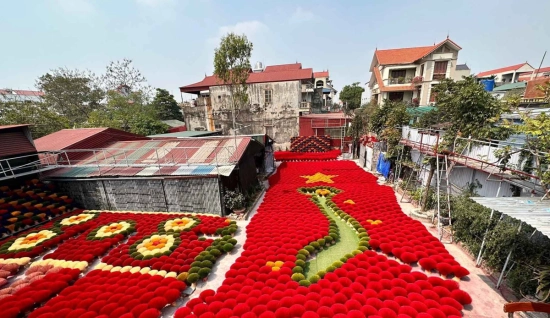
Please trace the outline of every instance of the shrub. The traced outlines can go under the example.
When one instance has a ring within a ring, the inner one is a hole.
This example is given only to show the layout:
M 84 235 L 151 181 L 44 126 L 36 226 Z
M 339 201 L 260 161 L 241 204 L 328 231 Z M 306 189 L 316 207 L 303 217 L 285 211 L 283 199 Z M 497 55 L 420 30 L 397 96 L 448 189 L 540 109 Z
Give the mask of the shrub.
M 308 245 L 303 248 L 309 252 L 309 254 L 310 254 L 314 252 L 315 252 L 316 249 L 312 246 L 310 245 Z
M 201 261 L 201 265 L 202 267 L 211 268 L 213 267 L 213 263 L 211 261 L 207 260 L 206 260 L 202 262 Z
M 305 249 L 300 249 L 298 252 L 299 255 L 309 256 L 311 254 Z
M 316 241 L 313 242 L 309 244 L 316 250 L 319 250 L 321 247 L 320 243 L 319 243 Z
M 191 267 L 189 270 L 189 274 L 196 273 L 198 273 L 201 268 L 199 267 Z
M 299 266 L 297 266 L 293 268 L 292 271 L 294 273 L 303 273 L 303 268 Z
M 324 239 L 321 239 L 317 240 L 317 241 L 320 246 L 325 246 L 326 244 L 326 240 Z
M 299 254 L 295 257 L 299 260 L 301 260 L 305 261 L 307 258 L 306 256 L 302 254 Z
M 306 263 L 305 262 L 305 261 L 298 259 L 298 261 L 297 259 L 295 263 L 296 265 L 297 266 L 304 267 Z
M 304 280 L 299 281 L 299 285 L 302 286 L 307 287 L 311 285 L 310 281 L 304 279 Z
M 315 274 L 322 278 L 326 275 L 326 271 L 322 270 L 321 270 Z
M 328 272 L 332 272 L 336 270 L 336 267 L 332 265 L 330 266 L 328 266 L 326 270 Z
M 222 253 L 221 254 L 220 250 L 214 248 L 209 251 L 211 255 L 213 255 L 215 257 L 219 257 Z

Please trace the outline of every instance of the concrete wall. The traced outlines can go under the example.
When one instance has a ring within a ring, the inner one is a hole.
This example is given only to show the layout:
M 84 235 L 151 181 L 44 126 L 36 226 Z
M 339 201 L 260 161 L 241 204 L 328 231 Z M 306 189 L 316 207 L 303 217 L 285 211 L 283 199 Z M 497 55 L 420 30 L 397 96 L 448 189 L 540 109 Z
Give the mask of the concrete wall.
M 237 127 L 249 126 L 239 130 L 237 134 L 267 134 L 275 140 L 275 150 L 283 149 L 290 146 L 290 138 L 299 135 L 298 126 L 299 108 L 302 94 L 300 81 L 289 81 L 285 82 L 281 82 L 250 84 L 248 88 L 249 102 L 250 104 L 235 112 L 236 122 L 242 125 Z M 210 93 L 215 123 L 221 125 L 224 134 L 232 134 L 232 119 L 230 94 L 228 86 L 211 86 Z M 265 94 L 266 89 L 271 91 L 272 103 L 266 103 Z
M 206 113 L 206 106 L 198 106 L 194 107 L 189 106 L 182 107 L 184 114 L 184 118 L 188 131 L 203 130 L 208 130 L 208 123 Z
M 73 181 L 55 181 L 61 192 L 71 197 L 83 208 L 90 209 L 148 211 L 162 211 L 208 213 L 222 215 L 222 210 L 220 198 L 220 189 L 217 177 L 205 178 L 163 179 L 134 179 L 130 180 L 116 179 Z

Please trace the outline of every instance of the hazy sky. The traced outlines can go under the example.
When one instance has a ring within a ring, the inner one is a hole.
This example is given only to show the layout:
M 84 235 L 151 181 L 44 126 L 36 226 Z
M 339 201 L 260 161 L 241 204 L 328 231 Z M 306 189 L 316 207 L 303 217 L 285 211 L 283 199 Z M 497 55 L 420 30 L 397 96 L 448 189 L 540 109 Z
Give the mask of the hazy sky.
M 464 49 L 459 53 L 459 63 L 466 63 L 476 72 L 529 61 L 534 68 L 538 66 L 545 50 L 550 49 L 550 1 L 513 1 L 509 0 L 487 1 L 421 1 L 372 1 L 368 0 L 346 1 L 280 1 L 149 0 L 0 0 L 0 29 L 2 33 L 0 56 L 0 88 L 33 89 L 36 78 L 51 69 L 59 67 L 86 69 L 101 73 L 110 60 L 130 58 L 146 77 L 152 86 L 169 89 L 181 101 L 178 87 L 196 82 L 212 72 L 213 51 L 222 35 L 230 31 L 245 33 L 254 44 L 252 64 L 261 60 L 265 65 L 301 62 L 304 67 L 313 67 L 315 71 L 328 69 L 336 89 L 353 82 L 365 83 L 370 78 L 369 67 L 376 46 L 380 49 L 430 45 L 444 39 L 447 35 Z M 550 65 L 549 55 L 543 65 Z

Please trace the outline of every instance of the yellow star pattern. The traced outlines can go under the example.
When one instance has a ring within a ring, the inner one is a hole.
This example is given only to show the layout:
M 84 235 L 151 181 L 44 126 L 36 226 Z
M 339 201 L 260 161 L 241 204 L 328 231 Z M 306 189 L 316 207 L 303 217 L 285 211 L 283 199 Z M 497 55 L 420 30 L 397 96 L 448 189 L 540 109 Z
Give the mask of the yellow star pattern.
M 312 183 L 321 182 L 330 183 L 334 183 L 334 182 L 331 178 L 337 177 L 337 175 L 326 175 L 322 173 L 318 172 L 316 174 L 309 176 L 300 176 L 303 178 L 308 179 L 306 182 L 307 184 Z

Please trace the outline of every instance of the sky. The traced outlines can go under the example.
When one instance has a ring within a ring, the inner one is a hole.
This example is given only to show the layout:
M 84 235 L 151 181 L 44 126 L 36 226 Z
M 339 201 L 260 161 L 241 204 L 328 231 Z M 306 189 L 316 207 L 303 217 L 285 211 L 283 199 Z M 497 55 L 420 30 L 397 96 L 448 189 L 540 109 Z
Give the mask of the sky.
M 0 29 L 2 33 L 0 60 L 0 88 L 34 89 L 37 78 L 52 69 L 62 67 L 103 73 L 109 62 L 129 57 L 153 87 L 168 89 L 181 102 L 181 97 L 178 87 L 197 82 L 213 72 L 213 55 L 221 37 L 229 32 L 247 35 L 254 45 L 251 64 L 261 61 L 265 65 L 301 62 L 304 68 L 312 68 L 316 71 L 329 70 L 334 87 L 339 91 L 345 85 L 355 82 L 366 83 L 370 77 L 369 69 L 375 48 L 383 49 L 431 45 L 444 39 L 448 36 L 463 48 L 459 55 L 459 63 L 467 63 L 474 73 L 528 61 L 534 67 L 538 67 L 545 50 L 550 50 L 550 1 L 546 0 L 520 2 L 511 0 L 483 1 L 458 0 L 452 1 L 431 0 L 399 1 L 390 0 L 318 1 L 160 0 L 0 0 Z M 543 65 L 550 66 L 550 53 Z M 185 93 L 184 101 L 193 97 Z

